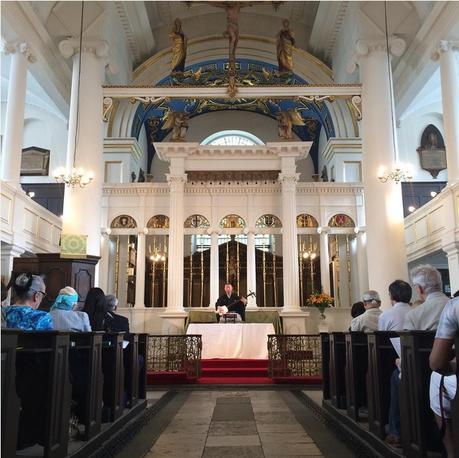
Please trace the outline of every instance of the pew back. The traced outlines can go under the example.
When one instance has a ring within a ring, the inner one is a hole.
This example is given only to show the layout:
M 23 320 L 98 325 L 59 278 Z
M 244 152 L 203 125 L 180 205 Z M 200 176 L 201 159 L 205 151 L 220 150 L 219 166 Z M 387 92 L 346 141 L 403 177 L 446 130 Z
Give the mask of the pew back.
M 340 332 L 334 332 L 330 334 L 330 357 L 329 366 L 330 388 L 330 396 L 333 405 L 339 409 L 346 409 L 346 397 L 345 376 L 344 372 L 346 362 L 345 339 L 344 333 Z
M 322 368 L 323 390 L 323 399 L 327 400 L 331 398 L 330 391 L 330 370 L 329 366 L 330 362 L 330 337 L 328 333 L 321 333 L 320 336 L 321 336 L 322 358 Z

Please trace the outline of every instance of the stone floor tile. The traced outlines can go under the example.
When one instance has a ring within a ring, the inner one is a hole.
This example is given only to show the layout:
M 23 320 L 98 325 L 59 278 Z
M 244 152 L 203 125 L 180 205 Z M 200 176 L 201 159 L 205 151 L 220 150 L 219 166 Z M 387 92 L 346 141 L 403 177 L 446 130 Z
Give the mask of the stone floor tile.
M 251 446 L 245 447 L 206 447 L 202 456 L 202 458 L 264 458 L 265 456 L 261 447 Z
M 297 422 L 287 422 L 289 423 L 283 422 L 278 423 L 272 422 L 274 423 L 263 423 L 257 422 L 257 429 L 259 433 L 273 433 L 277 432 L 281 433 L 288 432 L 304 432 L 303 427 Z
M 321 453 L 317 446 L 313 443 L 305 444 L 304 443 L 296 444 L 279 443 L 277 444 L 270 444 L 268 445 L 262 444 L 263 449 L 265 456 L 270 458 L 273 456 L 284 456 L 313 455 L 320 455 Z
M 260 439 L 258 435 L 242 435 L 240 436 L 208 436 L 206 443 L 206 448 L 211 447 L 223 446 L 224 447 L 250 446 L 260 446 Z
M 305 432 L 259 432 L 260 439 L 263 445 L 278 444 L 292 444 L 309 443 L 313 443 L 313 439 Z
M 257 429 L 255 421 L 213 421 L 210 425 L 209 431 L 209 435 L 216 435 L 214 436 L 223 435 L 246 435 L 257 434 Z

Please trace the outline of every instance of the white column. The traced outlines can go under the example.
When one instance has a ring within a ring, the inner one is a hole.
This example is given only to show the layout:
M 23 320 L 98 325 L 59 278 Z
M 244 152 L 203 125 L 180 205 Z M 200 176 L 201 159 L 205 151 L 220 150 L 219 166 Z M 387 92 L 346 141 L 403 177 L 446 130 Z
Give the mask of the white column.
M 278 175 L 282 186 L 282 224 L 283 272 L 284 306 L 284 311 L 300 311 L 299 294 L 299 277 L 298 254 L 297 228 L 296 225 L 296 183 L 298 179 L 298 174 L 294 173 L 282 173 Z
M 5 120 L 5 125 L 2 158 L 2 180 L 9 182 L 14 185 L 19 186 L 22 150 L 25 104 L 27 77 L 27 68 L 28 62 L 34 62 L 35 58 L 32 53 L 29 44 L 25 43 L 9 44 L 4 45 L 3 51 L 8 54 L 12 54 L 10 66 L 8 89 L 8 95 Z
M 94 180 L 85 187 L 66 188 L 64 201 L 63 234 L 87 235 L 87 254 L 99 256 L 100 252 L 100 236 L 102 187 L 104 170 L 102 156 L 103 151 L 102 86 L 104 82 L 108 53 L 108 44 L 104 41 L 84 42 L 81 58 L 81 73 L 80 82 L 78 82 L 80 53 L 78 40 L 68 39 L 60 43 L 59 48 L 64 57 L 69 58 L 73 56 L 72 91 L 71 95 L 67 152 L 67 172 L 71 171 L 72 167 L 81 168 L 94 174 Z M 77 115 L 78 117 L 78 131 L 77 128 Z M 75 134 L 77 137 L 75 146 Z
M 145 277 L 146 255 L 146 240 L 145 233 L 142 231 L 138 233 L 137 242 L 136 265 L 136 274 L 135 297 L 135 307 L 145 307 Z
M 249 290 L 256 293 L 256 263 L 255 240 L 255 234 L 254 230 L 249 230 L 247 233 L 247 294 Z M 247 309 L 257 309 L 256 301 L 255 297 L 252 296 L 248 298 Z
M 209 307 L 213 309 L 217 300 L 219 296 L 219 247 L 218 243 L 219 235 L 219 231 L 215 229 L 214 230 L 210 230 L 207 232 L 211 234 L 210 271 L 210 302 Z
M 368 264 L 369 287 L 378 291 L 383 299 L 383 308 L 391 306 L 384 293 L 389 285 L 395 278 L 408 279 L 407 265 L 404 236 L 404 224 L 401 191 L 401 186 L 390 181 L 383 183 L 377 177 L 380 167 L 393 171 L 396 161 L 393 119 L 391 107 L 391 73 L 388 67 L 386 44 L 385 40 L 375 41 L 367 41 L 359 40 L 356 46 L 362 85 L 362 104 L 363 112 L 362 127 L 363 149 L 363 179 L 365 202 L 365 214 L 367 238 L 367 253 L 372 262 Z M 403 40 L 393 37 L 390 41 L 390 53 L 398 56 L 403 53 L 405 45 Z
M 345 235 L 338 235 L 338 248 L 339 264 L 340 268 L 339 277 L 340 281 L 338 286 L 340 290 L 340 306 L 344 307 L 348 307 L 353 304 L 350 304 L 350 287 L 348 265 L 348 259 Z
M 434 60 L 440 60 L 441 85 L 443 112 L 443 119 L 445 138 L 445 145 L 447 157 L 447 163 L 448 183 L 451 184 L 459 181 L 459 74 L 459 70 L 455 54 L 459 49 L 459 41 L 452 42 L 441 40 L 433 56 Z
M 116 261 L 116 243 L 108 237 L 108 246 L 109 256 L 107 288 L 106 293 L 109 294 L 118 294 L 115 290 L 115 283 Z
M 367 246 L 367 239 L 365 231 L 360 230 L 357 235 L 356 239 L 357 257 L 357 268 L 358 278 L 359 292 L 359 296 L 358 300 L 360 301 L 363 293 L 369 289 L 368 278 Z
M 359 284 L 358 261 L 358 257 L 357 236 L 353 236 L 349 241 L 350 247 L 350 258 L 351 280 L 351 305 L 356 302 L 361 300 L 361 294 Z
M 451 295 L 452 295 L 459 290 L 459 242 L 455 241 L 444 246 L 443 249 L 447 256 L 448 261 L 449 279 L 450 277 Z
M 118 299 L 120 307 L 127 307 L 127 287 L 128 289 L 127 280 L 127 268 L 129 252 L 129 237 L 126 235 L 120 235 L 119 238 L 119 251 L 118 280 L 118 291 L 114 292 Z
M 99 262 L 99 275 L 98 286 L 107 294 L 109 294 L 108 289 L 108 283 L 110 259 L 110 245 L 109 235 L 105 231 L 101 238 L 101 245 L 100 254 L 101 258 Z
M 329 259 L 329 245 L 328 234 L 327 229 L 321 228 L 320 233 L 320 270 L 322 291 L 330 295 L 331 294 L 330 287 Z
M 168 285 L 167 292 L 168 296 L 167 307 L 167 312 L 183 311 L 183 267 L 184 245 L 184 187 L 187 178 L 185 174 L 174 175 L 170 174 L 167 177 L 170 188 L 170 227 L 169 232 Z

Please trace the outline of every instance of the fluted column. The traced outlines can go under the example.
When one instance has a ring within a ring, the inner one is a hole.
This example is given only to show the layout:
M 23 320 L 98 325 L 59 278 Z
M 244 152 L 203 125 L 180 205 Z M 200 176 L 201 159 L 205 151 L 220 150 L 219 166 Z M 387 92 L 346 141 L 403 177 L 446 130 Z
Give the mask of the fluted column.
M 367 239 L 365 230 L 360 229 L 356 237 L 356 246 L 357 250 L 356 254 L 357 260 L 358 286 L 359 285 L 359 301 L 362 294 L 369 289 L 368 274 L 367 249 Z
M 319 232 L 320 236 L 320 270 L 322 291 L 327 294 L 331 294 L 330 287 L 329 261 L 329 249 L 328 230 L 325 228 L 320 228 Z
M 383 293 L 394 278 L 408 279 L 404 234 L 404 223 L 401 192 L 401 186 L 390 180 L 383 184 L 378 178 L 378 170 L 393 170 L 396 164 L 395 135 L 391 105 L 392 88 L 391 73 L 388 63 L 385 38 L 378 41 L 358 41 L 356 47 L 356 56 L 362 84 L 362 106 L 363 112 L 362 127 L 363 149 L 363 179 L 365 203 L 365 215 L 367 238 L 367 255 L 373 262 L 368 264 L 369 287 L 378 291 L 383 299 L 383 307 L 391 306 Z M 404 40 L 392 37 L 389 42 L 389 50 L 392 55 L 401 56 L 405 48 Z
M 167 177 L 170 188 L 170 225 L 169 234 L 168 285 L 167 292 L 168 296 L 167 311 L 183 311 L 183 267 L 184 245 L 184 188 L 187 178 L 186 174 L 168 174 Z
M 251 230 L 249 229 L 247 233 L 247 292 L 251 291 L 256 293 L 256 263 L 255 240 L 255 233 L 253 229 Z M 252 296 L 248 298 L 247 309 L 256 309 L 256 298 Z
M 296 228 L 296 184 L 299 174 L 288 172 L 279 174 L 279 178 L 282 188 L 282 222 L 283 226 L 282 233 L 283 261 L 283 278 L 284 300 L 284 311 L 300 311 L 299 294 L 299 278 L 298 255 L 297 226 Z
M 92 182 L 84 188 L 74 187 L 68 187 L 65 192 L 64 203 L 63 233 L 81 235 L 87 235 L 87 253 L 91 255 L 100 255 L 101 204 L 104 169 L 102 157 L 103 149 L 102 87 L 105 77 L 105 68 L 108 62 L 108 43 L 104 41 L 98 41 L 84 42 L 81 57 L 81 76 L 79 82 L 80 64 L 80 52 L 78 39 L 66 39 L 59 44 L 59 49 L 65 58 L 73 58 L 73 66 L 66 165 L 67 172 L 71 171 L 72 167 L 83 168 L 87 172 L 93 172 L 94 178 Z
M 135 296 L 135 307 L 145 307 L 145 278 L 146 256 L 146 242 L 145 231 L 138 232 L 137 241 L 136 264 L 136 273 Z
M 211 235 L 210 262 L 210 302 L 209 307 L 214 308 L 217 300 L 219 296 L 219 247 L 218 243 L 219 235 L 219 230 L 215 229 L 211 229 L 207 232 Z
M 448 184 L 459 182 L 459 78 L 458 71 L 457 54 L 459 50 L 459 41 L 450 41 L 442 40 L 433 54 L 433 60 L 440 60 L 441 85 L 443 112 L 443 119 L 445 138 L 445 145 L 447 157 L 447 162 Z
M 11 60 L 8 87 L 8 94 L 3 145 L 1 174 L 2 180 L 6 181 L 15 186 L 19 186 L 22 151 L 26 91 L 27 77 L 27 67 L 29 62 L 34 62 L 35 58 L 28 43 L 8 43 L 4 45 L 3 52 L 12 55 Z

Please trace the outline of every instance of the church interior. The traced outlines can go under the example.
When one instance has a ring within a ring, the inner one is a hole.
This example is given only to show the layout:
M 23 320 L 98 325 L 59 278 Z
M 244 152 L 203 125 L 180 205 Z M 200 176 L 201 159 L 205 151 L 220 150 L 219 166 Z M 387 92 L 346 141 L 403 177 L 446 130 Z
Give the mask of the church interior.
M 459 341 L 459 1 L 27 1 L 12 0 L 1 4 L 1 144 L 2 418 L 2 455 L 6 457 L 206 457 L 459 457 L 459 402 L 456 359 Z

